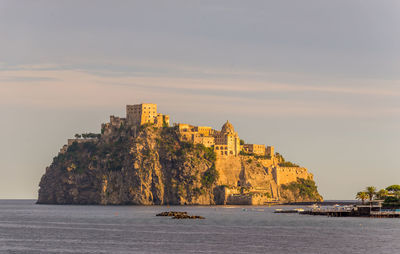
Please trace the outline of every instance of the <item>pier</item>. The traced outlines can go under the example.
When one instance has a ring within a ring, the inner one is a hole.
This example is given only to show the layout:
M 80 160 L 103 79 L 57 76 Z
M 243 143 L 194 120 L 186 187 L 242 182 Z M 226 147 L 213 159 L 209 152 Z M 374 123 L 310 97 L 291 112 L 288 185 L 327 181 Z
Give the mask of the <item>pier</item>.
M 334 217 L 361 217 L 384 218 L 400 218 L 400 209 L 382 209 L 381 202 L 376 202 L 368 205 L 361 205 L 347 206 L 339 207 L 341 206 L 330 208 L 323 208 L 317 207 L 307 210 L 303 211 L 299 211 L 299 214 L 308 215 L 318 215 Z

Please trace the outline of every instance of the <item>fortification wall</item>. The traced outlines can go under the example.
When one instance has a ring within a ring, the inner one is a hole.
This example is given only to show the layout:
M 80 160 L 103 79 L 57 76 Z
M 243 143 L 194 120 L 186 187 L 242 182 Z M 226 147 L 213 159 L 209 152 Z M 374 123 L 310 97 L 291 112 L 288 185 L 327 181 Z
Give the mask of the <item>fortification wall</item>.
M 272 199 L 266 196 L 259 193 L 253 193 L 249 194 L 244 194 L 246 195 L 240 194 L 236 194 L 228 195 L 226 198 L 226 205 L 264 205 L 268 202 L 272 201 Z
M 296 182 L 298 178 L 309 179 L 313 180 L 313 176 L 310 172 L 309 174 L 307 169 L 302 167 L 274 167 L 273 170 L 274 177 L 278 186 L 282 184 L 287 184 L 291 182 Z
M 218 185 L 236 186 L 240 179 L 241 167 L 241 161 L 239 157 L 231 156 L 227 157 L 217 157 L 215 164 L 217 171 L 219 172 Z

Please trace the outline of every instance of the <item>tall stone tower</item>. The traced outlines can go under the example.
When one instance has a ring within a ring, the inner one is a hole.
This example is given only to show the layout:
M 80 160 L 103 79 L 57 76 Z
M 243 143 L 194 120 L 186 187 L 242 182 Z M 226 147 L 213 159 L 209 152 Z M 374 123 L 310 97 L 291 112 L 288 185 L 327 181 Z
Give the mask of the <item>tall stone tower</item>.
M 128 124 L 131 125 L 142 125 L 148 123 L 154 123 L 154 122 L 155 117 L 157 117 L 157 105 L 155 104 L 142 103 L 142 104 L 131 105 L 127 105 L 126 108 L 126 119 Z
M 145 124 L 156 124 L 157 127 L 161 127 L 165 124 L 169 126 L 169 115 L 164 115 L 157 112 L 157 104 L 141 103 L 143 104 L 129 105 L 126 106 L 126 121 L 128 125 L 135 126 L 139 126 Z

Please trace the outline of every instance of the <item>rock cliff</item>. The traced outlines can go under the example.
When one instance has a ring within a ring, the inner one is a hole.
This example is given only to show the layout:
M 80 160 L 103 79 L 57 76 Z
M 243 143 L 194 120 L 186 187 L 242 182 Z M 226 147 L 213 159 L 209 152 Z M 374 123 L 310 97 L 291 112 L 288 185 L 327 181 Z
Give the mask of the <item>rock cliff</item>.
M 157 128 L 147 125 L 134 129 L 121 125 L 113 127 L 100 137 L 73 142 L 55 157 L 40 181 L 39 197 L 37 202 L 41 204 L 93 204 L 116 205 L 130 204 L 141 205 L 181 205 L 242 204 L 264 204 L 268 202 L 303 201 L 318 201 L 323 199 L 318 193 L 314 183 L 312 174 L 308 173 L 306 169 L 300 168 L 287 171 L 283 176 L 279 166 L 280 158 L 267 158 L 244 154 L 222 158 L 218 158 L 212 149 L 179 140 L 179 134 L 175 128 L 171 127 Z M 291 178 L 290 182 L 280 183 L 289 173 Z

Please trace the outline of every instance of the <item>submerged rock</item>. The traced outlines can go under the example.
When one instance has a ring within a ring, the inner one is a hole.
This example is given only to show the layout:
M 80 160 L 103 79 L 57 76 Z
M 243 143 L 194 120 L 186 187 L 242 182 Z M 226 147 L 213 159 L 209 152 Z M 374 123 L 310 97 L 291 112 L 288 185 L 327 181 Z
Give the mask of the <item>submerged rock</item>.
M 178 215 L 171 218 L 173 219 L 205 219 L 205 217 L 195 215 L 191 215 L 181 214 L 183 215 Z
M 170 211 L 166 212 L 163 212 L 155 215 L 158 216 L 165 216 L 172 217 L 179 216 L 183 216 L 187 215 L 187 212 Z
M 187 212 L 171 211 L 166 211 L 168 212 L 163 212 L 155 215 L 157 216 L 172 217 L 172 219 L 205 219 L 204 217 L 196 215 L 188 215 Z

